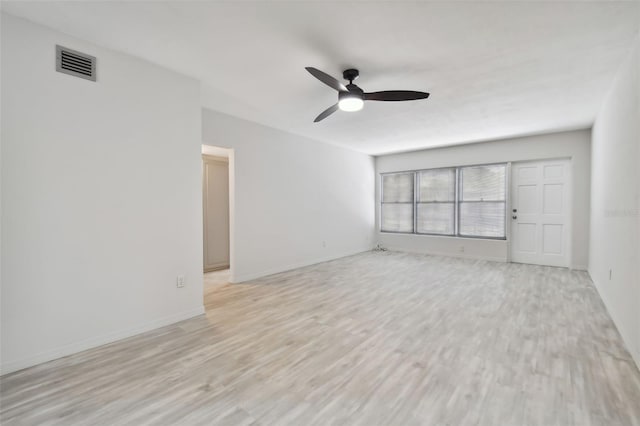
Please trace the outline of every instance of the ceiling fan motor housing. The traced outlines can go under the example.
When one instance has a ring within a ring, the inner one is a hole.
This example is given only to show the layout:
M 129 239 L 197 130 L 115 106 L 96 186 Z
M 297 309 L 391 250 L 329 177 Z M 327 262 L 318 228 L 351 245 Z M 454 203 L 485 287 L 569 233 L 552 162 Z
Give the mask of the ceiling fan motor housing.
M 338 92 L 339 100 L 343 98 L 344 97 L 357 97 L 361 99 L 364 99 L 364 94 L 363 90 L 356 85 L 354 84 L 349 84 L 345 86 L 348 90 L 348 92 L 344 92 L 342 91 Z
M 348 69 L 343 71 L 343 78 L 350 81 L 351 82 L 359 77 L 359 70 L 355 69 Z

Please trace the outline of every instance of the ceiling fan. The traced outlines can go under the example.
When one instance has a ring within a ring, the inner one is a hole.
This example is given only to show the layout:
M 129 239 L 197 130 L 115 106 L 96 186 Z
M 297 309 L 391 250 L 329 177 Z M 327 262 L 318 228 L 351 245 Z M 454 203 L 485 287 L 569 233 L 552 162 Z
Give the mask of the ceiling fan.
M 352 82 L 360 75 L 358 69 L 348 69 L 343 72 L 343 78 L 350 81 L 346 86 L 333 77 L 313 67 L 306 67 L 305 69 L 316 78 L 330 87 L 338 91 L 338 102 L 328 108 L 316 117 L 314 122 L 318 122 L 324 119 L 338 110 L 346 111 L 350 112 L 362 109 L 364 101 L 372 100 L 375 101 L 406 101 L 424 99 L 429 98 L 429 93 L 416 91 L 397 90 L 372 92 L 367 93 Z

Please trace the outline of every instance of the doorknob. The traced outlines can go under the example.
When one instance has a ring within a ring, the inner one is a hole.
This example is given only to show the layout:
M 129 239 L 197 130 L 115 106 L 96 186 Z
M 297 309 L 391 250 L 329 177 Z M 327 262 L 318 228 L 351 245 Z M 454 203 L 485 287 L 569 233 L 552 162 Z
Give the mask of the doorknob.
M 517 219 L 517 217 L 518 216 L 514 215 L 513 214 L 512 219 L 516 220 L 514 219 Z

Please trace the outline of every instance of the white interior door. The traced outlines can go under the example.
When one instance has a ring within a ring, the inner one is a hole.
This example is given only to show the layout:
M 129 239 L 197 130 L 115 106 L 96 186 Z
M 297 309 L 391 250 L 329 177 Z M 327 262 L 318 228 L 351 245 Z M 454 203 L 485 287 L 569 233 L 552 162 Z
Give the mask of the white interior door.
M 512 164 L 512 209 L 510 213 L 512 226 L 511 260 L 514 262 L 565 267 L 569 267 L 570 193 L 570 160 L 550 160 L 533 162 L 517 163 Z
M 204 268 L 205 272 L 229 267 L 229 198 L 228 159 L 222 158 L 203 156 L 203 205 L 204 227 Z

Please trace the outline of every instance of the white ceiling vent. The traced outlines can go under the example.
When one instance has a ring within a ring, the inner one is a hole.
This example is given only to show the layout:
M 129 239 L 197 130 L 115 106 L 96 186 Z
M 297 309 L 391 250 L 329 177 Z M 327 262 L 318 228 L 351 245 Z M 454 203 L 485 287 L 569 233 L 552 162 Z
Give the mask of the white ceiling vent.
M 96 81 L 96 57 L 70 49 L 62 46 L 56 45 L 56 71 L 93 81 Z

